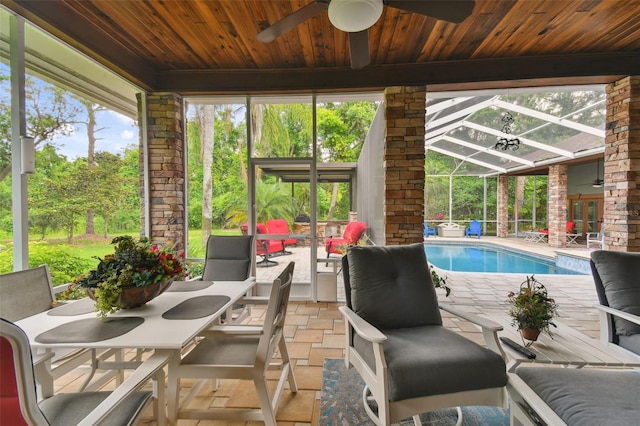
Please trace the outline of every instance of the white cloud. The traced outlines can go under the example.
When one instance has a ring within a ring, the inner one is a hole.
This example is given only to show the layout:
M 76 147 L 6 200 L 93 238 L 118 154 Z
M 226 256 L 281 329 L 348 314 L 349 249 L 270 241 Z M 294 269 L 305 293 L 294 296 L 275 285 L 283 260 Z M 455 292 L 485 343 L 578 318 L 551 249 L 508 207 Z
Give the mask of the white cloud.
M 125 130 L 121 132 L 120 136 L 122 139 L 129 140 L 134 138 L 134 132 L 130 130 Z

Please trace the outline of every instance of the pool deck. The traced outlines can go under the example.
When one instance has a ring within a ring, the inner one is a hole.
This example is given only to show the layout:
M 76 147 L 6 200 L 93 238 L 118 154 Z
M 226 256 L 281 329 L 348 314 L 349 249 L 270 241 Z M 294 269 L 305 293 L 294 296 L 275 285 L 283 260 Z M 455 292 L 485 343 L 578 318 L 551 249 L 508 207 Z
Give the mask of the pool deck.
M 526 278 L 524 274 L 481 273 L 440 271 L 447 279 L 448 286 L 452 289 L 452 294 L 445 300 L 471 312 L 488 315 L 508 311 L 507 296 L 510 291 L 516 291 Z M 536 278 L 546 286 L 550 295 L 559 305 L 558 320 L 585 334 L 595 338 L 599 336 L 598 316 L 593 306 L 598 301 L 591 275 L 552 275 L 536 274 Z M 555 257 L 556 253 L 562 253 L 581 258 L 588 259 L 592 251 L 581 245 L 558 249 L 549 247 L 547 243 L 534 243 L 525 241 L 521 238 L 482 237 L 478 239 L 430 237 L 426 242 L 470 242 L 490 243 L 547 257 Z M 267 268 L 257 268 L 258 282 L 271 282 L 289 261 L 296 261 L 294 281 L 310 282 L 309 247 L 291 247 L 293 254 L 274 258 L 279 262 L 278 266 Z M 338 303 L 344 303 L 344 288 L 341 274 L 339 274 L 337 287 Z M 330 271 L 332 266 L 326 267 L 324 263 L 318 263 L 318 271 Z M 318 250 L 318 257 L 327 256 L 321 246 Z

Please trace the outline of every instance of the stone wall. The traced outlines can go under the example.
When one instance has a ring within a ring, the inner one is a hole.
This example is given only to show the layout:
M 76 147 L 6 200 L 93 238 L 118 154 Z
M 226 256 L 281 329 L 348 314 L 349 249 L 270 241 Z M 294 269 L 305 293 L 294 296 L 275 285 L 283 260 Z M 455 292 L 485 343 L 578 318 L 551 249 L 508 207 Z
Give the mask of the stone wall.
M 425 165 L 425 124 L 426 90 L 424 86 L 406 87 L 385 88 L 385 115 L 386 125 L 384 159 L 384 226 L 385 244 L 393 245 L 423 242 L 424 201 Z
M 549 167 L 548 190 L 548 232 L 549 246 L 554 247 L 566 247 L 566 233 L 567 211 L 567 175 L 568 165 L 553 165 Z
M 145 191 L 148 191 L 150 215 L 150 237 L 153 242 L 162 245 L 172 243 L 180 247 L 184 245 L 186 221 L 184 203 L 184 160 L 183 149 L 184 133 L 183 100 L 181 96 L 173 93 L 154 93 L 147 95 L 146 103 L 147 107 L 148 141 L 149 188 L 145 188 L 144 173 L 144 149 L 140 148 L 140 177 L 141 199 L 143 204 Z M 143 105 L 139 97 L 137 105 Z
M 605 237 L 604 244 L 608 250 L 639 252 L 640 248 L 640 174 L 640 76 L 630 76 L 609 84 L 606 89 L 607 97 L 607 107 L 604 167 L 604 213 L 602 229 Z

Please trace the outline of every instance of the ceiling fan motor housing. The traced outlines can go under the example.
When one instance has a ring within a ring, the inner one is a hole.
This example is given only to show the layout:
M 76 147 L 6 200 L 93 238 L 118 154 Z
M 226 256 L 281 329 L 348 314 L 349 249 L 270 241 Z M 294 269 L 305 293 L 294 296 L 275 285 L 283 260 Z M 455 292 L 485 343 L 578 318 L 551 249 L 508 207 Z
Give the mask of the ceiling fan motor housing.
M 376 23 L 382 14 L 383 6 L 382 0 L 332 0 L 329 4 L 328 13 L 330 22 L 338 29 L 347 32 L 360 32 L 370 27 Z

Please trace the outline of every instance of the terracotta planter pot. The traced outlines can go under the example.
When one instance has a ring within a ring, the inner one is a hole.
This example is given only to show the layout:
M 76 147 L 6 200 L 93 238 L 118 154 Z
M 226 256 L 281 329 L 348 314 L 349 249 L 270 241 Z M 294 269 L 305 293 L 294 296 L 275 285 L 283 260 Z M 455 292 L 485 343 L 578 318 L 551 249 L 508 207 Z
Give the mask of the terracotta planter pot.
M 150 301 L 164 292 L 172 284 L 173 279 L 160 282 L 146 286 L 140 287 L 131 286 L 129 287 L 123 287 L 119 299 L 119 301 L 125 309 L 132 309 L 143 305 Z M 95 300 L 95 288 L 87 288 L 87 295 L 93 300 Z
M 536 341 L 541 332 L 540 330 L 533 328 L 525 328 L 520 330 L 521 334 L 524 339 L 532 341 Z

